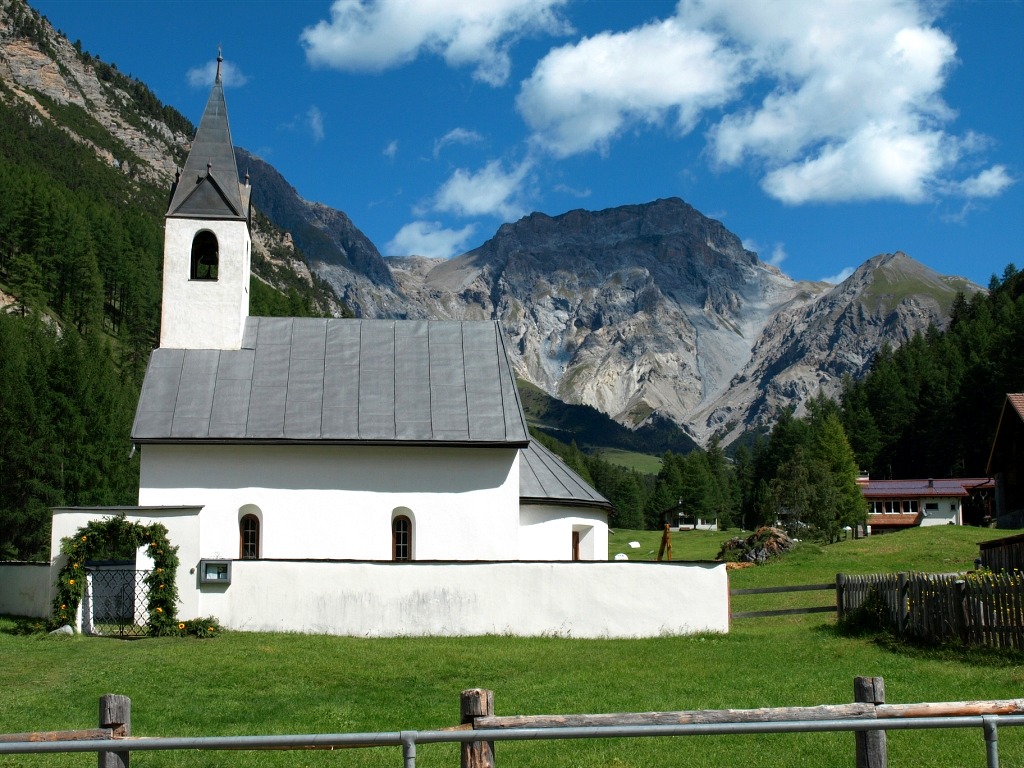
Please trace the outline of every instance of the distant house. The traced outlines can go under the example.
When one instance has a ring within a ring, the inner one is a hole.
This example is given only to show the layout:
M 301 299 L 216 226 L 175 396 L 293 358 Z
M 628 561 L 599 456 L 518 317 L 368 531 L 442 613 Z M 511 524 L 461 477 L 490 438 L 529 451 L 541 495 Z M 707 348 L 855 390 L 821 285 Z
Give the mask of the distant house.
M 685 505 L 680 503 L 665 510 L 662 515 L 664 523 L 680 531 L 698 530 L 718 531 L 718 518 L 705 518 L 698 515 Z
M 995 480 L 995 510 L 998 528 L 1024 528 L 1024 393 L 1007 394 L 997 428 L 986 470 Z
M 872 533 L 883 533 L 917 526 L 983 524 L 986 511 L 990 505 L 994 484 L 990 478 L 956 478 L 889 480 L 872 480 L 863 475 L 857 482 L 869 506 L 867 523 Z

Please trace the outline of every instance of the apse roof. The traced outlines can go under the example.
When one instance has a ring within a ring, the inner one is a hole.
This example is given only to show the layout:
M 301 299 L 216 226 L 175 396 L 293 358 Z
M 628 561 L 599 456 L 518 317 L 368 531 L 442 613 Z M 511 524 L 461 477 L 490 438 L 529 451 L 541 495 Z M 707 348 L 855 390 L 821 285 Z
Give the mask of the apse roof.
M 144 382 L 131 435 L 134 442 L 352 443 L 527 446 L 529 438 L 512 371 L 497 324 L 485 322 L 287 318 L 248 318 L 240 350 L 191 350 L 159 348 L 153 351 Z
M 529 445 L 520 451 L 520 502 L 538 504 L 555 502 L 569 505 L 599 507 L 610 510 L 612 505 L 558 457 L 545 447 L 532 438 Z

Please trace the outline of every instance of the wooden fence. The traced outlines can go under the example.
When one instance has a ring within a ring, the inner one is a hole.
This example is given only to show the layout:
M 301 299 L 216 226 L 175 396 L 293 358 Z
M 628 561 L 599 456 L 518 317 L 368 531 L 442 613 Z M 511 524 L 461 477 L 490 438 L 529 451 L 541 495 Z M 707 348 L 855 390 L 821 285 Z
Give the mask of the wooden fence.
M 99 728 L 76 731 L 40 732 L 0 735 L 0 754 L 24 754 L 97 752 L 99 768 L 129 768 L 131 752 L 185 750 L 277 750 L 401 747 L 405 768 L 415 768 L 417 744 L 461 743 L 461 768 L 496 768 L 494 742 L 531 740 L 833 732 L 846 731 L 855 734 L 851 750 L 856 756 L 856 768 L 885 768 L 887 761 L 886 730 L 942 728 L 980 728 L 983 732 L 988 767 L 999 768 L 998 729 L 1007 726 L 1024 726 L 1024 699 L 906 704 L 886 704 L 884 680 L 878 676 L 854 678 L 854 703 L 804 707 L 633 713 L 495 716 L 493 691 L 473 688 L 460 693 L 460 725 L 436 731 L 412 731 L 336 734 L 298 734 L 247 736 L 140 737 L 131 733 L 131 700 L 113 693 L 100 698 Z
M 730 612 L 730 619 L 755 618 L 816 613 L 832 613 L 837 611 L 837 606 L 834 602 L 824 606 L 737 612 Z M 812 591 L 824 591 L 835 592 L 837 583 L 804 585 L 737 589 L 730 589 L 730 596 L 761 594 L 773 594 Z
M 967 644 L 1024 650 L 1024 574 L 1018 572 L 980 573 L 934 574 L 910 573 L 867 575 L 838 575 L 836 585 L 838 614 L 841 619 L 855 609 L 873 610 L 900 635 L 919 639 L 936 640 L 958 639 Z
M 979 543 L 979 557 L 982 567 L 993 571 L 1012 570 L 1024 571 L 1024 533 L 1001 539 Z

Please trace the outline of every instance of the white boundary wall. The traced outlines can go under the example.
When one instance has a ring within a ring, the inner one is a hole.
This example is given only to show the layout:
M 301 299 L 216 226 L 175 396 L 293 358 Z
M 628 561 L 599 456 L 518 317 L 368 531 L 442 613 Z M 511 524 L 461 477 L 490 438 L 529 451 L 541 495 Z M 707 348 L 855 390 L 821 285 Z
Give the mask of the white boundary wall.
M 729 631 L 729 581 L 724 563 L 570 562 L 402 563 L 234 560 L 230 585 L 198 585 L 197 575 L 178 585 L 181 597 L 179 617 L 214 616 L 228 629 L 373 637 L 409 636 L 546 635 L 585 638 L 645 637 Z M 0 564 L 0 614 L 48 617 L 51 584 L 59 565 Z
M 497 634 L 520 636 L 552 635 L 585 638 L 645 637 L 729 631 L 728 577 L 724 563 L 521 562 L 499 563 L 391 563 L 260 561 L 233 561 L 231 585 L 200 586 L 200 615 L 215 615 L 228 629 L 256 631 L 286 631 L 372 637 L 407 636 L 467 636 Z
M 51 570 L 48 563 L 21 563 L 5 562 L 0 564 L 0 614 L 38 618 L 46 617 L 50 614 L 51 586 Z

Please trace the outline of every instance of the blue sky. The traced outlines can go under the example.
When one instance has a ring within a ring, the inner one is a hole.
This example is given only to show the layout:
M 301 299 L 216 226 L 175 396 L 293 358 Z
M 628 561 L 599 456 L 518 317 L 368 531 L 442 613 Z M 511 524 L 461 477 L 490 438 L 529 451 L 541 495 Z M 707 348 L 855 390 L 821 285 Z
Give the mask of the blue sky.
M 764 259 L 795 279 L 837 279 L 876 254 L 901 250 L 941 273 L 963 275 L 983 285 L 1011 262 L 1024 269 L 1024 6 L 1023 0 L 649 0 L 302 0 L 296 1 L 34 0 L 31 4 L 83 48 L 146 82 L 158 96 L 197 123 L 208 95 L 218 44 L 223 46 L 228 106 L 234 141 L 272 163 L 305 198 L 342 209 L 385 255 L 454 256 L 487 241 L 501 224 L 536 210 L 553 216 L 578 207 L 595 210 L 676 195 L 724 224 Z

